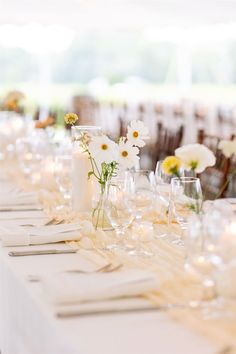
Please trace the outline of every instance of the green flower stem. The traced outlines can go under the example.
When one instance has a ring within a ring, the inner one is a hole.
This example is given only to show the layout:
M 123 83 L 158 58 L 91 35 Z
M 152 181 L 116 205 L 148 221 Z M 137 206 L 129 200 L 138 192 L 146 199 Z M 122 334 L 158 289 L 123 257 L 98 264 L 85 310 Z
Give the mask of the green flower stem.
M 229 183 L 232 179 L 234 176 L 236 172 L 236 169 L 234 169 L 223 185 L 220 190 L 218 194 L 216 195 L 215 199 L 218 199 L 222 194 L 225 190 Z

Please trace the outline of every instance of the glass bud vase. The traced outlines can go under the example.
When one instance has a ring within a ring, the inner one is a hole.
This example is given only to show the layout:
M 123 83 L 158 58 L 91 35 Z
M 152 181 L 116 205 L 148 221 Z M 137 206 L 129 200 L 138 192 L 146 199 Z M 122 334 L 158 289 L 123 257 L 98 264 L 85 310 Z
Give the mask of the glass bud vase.
M 100 229 L 105 231 L 107 230 L 111 230 L 112 228 L 110 223 L 106 215 L 105 209 L 106 195 L 104 188 L 105 187 L 99 186 L 98 185 L 97 191 L 94 195 L 92 202 L 93 206 L 92 211 L 92 223 L 95 229 Z
M 101 135 L 101 127 L 93 126 L 72 126 L 72 140 L 73 144 L 72 155 L 72 207 L 73 211 L 78 212 L 91 212 L 92 208 L 92 199 L 96 190 L 98 186 L 97 180 L 92 175 L 88 180 L 88 172 L 91 171 L 91 162 L 89 159 L 88 155 L 84 150 L 83 141 L 89 142 L 93 136 Z

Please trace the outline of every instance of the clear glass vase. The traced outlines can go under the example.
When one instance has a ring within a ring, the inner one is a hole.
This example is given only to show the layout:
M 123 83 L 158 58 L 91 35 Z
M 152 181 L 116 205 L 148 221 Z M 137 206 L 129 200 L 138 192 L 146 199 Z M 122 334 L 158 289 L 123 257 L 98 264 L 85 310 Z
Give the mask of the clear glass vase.
M 100 190 L 95 193 L 93 198 L 92 205 L 93 203 L 92 216 L 92 223 L 95 229 L 100 229 L 105 231 L 107 230 L 111 230 L 112 228 L 105 211 L 105 200 L 106 196 L 104 188 L 101 187 Z
M 102 132 L 101 127 L 93 126 L 72 126 L 72 140 L 73 144 L 72 155 L 72 207 L 73 211 L 78 212 L 91 212 L 92 208 L 92 199 L 98 184 L 97 180 L 93 176 L 88 179 L 88 174 L 91 169 L 91 162 L 88 155 L 85 151 L 83 144 L 84 141 L 88 143 L 94 135 L 95 136 L 100 135 Z

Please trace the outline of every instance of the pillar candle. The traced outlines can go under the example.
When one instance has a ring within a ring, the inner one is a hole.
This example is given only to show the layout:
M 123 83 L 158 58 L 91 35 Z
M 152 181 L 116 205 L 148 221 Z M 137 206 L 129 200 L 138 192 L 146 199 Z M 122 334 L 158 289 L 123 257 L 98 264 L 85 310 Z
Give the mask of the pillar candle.
M 86 212 L 90 212 L 92 209 L 92 199 L 95 192 L 96 184 L 97 184 L 93 176 L 88 180 L 88 172 L 91 171 L 91 163 L 88 157 L 87 153 L 83 152 L 79 147 L 75 147 L 72 154 L 72 206 L 74 211 Z

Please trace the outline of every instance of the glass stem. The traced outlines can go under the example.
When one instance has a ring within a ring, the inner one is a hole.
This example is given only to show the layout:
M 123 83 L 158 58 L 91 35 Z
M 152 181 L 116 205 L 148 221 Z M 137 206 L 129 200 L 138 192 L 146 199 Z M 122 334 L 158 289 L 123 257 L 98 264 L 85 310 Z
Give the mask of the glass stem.
M 216 298 L 217 298 L 217 294 L 215 281 L 211 278 L 206 277 L 206 278 L 203 279 L 202 286 L 203 286 L 202 299 L 204 301 L 210 301 Z

